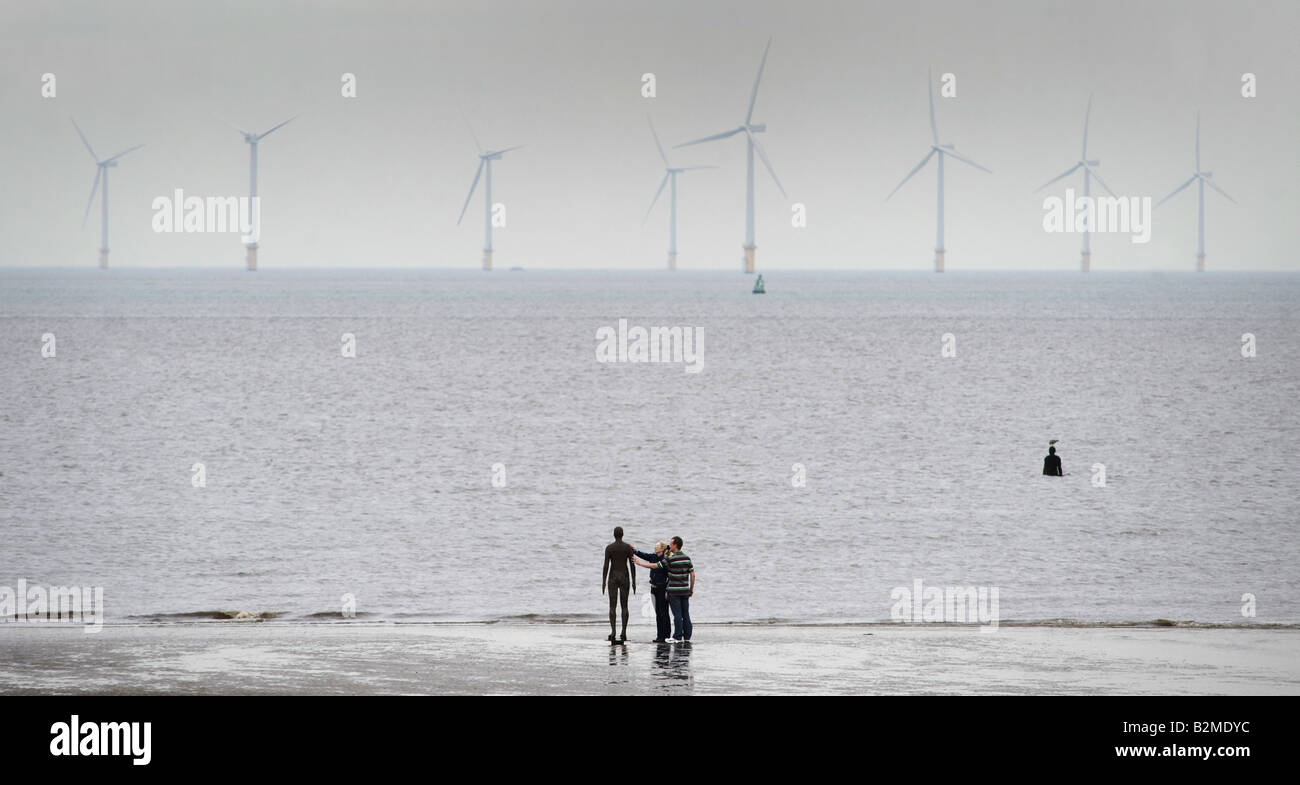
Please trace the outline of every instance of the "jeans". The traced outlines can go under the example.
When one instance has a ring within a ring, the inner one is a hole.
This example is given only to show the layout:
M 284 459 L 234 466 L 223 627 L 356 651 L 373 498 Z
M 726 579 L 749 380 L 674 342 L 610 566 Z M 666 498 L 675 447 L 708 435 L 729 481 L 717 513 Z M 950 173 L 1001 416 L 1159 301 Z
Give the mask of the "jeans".
M 657 630 L 656 639 L 661 640 L 667 639 L 671 634 L 670 613 L 666 586 L 652 586 L 651 589 L 654 600 Z
M 667 599 L 672 612 L 674 623 L 674 630 L 673 637 L 679 640 L 690 640 L 692 632 L 692 625 L 689 613 L 689 604 L 690 596 L 685 594 L 679 595 L 671 593 Z

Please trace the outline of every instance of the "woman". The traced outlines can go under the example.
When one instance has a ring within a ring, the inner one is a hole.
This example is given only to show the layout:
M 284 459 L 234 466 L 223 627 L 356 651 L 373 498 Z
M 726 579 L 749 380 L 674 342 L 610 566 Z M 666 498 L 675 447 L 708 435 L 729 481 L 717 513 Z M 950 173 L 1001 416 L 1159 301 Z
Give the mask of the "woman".
M 657 631 L 656 643 L 664 643 L 671 633 L 670 615 L 667 596 L 668 578 L 668 569 L 660 564 L 668 553 L 668 545 L 663 541 L 658 541 L 655 546 L 653 555 L 634 550 L 635 562 L 641 566 L 650 568 L 650 580 L 656 615 Z

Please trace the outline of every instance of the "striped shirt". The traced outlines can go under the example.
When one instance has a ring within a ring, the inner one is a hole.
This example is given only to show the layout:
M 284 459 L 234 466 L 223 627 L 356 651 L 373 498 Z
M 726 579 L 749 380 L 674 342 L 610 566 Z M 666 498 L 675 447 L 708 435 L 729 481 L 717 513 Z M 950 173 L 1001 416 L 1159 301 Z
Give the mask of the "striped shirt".
M 683 552 L 669 552 L 659 564 L 668 570 L 668 595 L 691 595 L 691 576 L 694 571 L 691 559 Z

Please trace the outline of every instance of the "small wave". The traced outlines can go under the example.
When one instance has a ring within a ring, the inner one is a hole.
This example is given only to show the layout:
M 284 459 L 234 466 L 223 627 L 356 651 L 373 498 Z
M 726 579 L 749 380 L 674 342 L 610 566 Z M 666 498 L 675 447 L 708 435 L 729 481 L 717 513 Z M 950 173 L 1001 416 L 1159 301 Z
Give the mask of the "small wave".
M 1300 622 L 1208 622 L 1189 620 L 1173 620 L 1161 618 L 1146 620 L 1080 620 L 1065 618 L 1036 620 L 1014 620 L 1002 619 L 997 622 L 997 627 L 1036 628 L 1108 628 L 1176 628 L 1199 629 L 1300 629 Z M 947 622 L 903 622 L 891 620 L 855 622 L 813 621 L 774 622 L 783 626 L 802 627 L 951 627 L 955 628 L 988 626 L 982 622 L 959 623 Z M 770 622 L 723 622 L 732 625 L 762 625 Z
M 278 618 L 285 614 L 281 611 L 256 611 L 204 610 L 182 612 L 143 614 L 126 617 L 130 620 L 141 621 L 196 621 L 211 620 L 215 621 L 234 620 L 248 620 L 263 621 Z
M 258 612 L 218 610 L 144 614 L 124 617 L 127 622 L 279 621 L 283 623 L 330 623 L 334 621 L 376 621 L 398 623 L 459 624 L 564 624 L 587 625 L 608 623 L 604 614 L 581 613 L 528 613 L 485 618 L 452 618 L 431 613 L 390 613 L 358 612 L 346 618 L 340 611 L 321 611 L 299 615 L 289 615 L 282 611 Z M 1026 620 L 1005 619 L 997 621 L 998 627 L 1019 628 L 1094 629 L 1151 628 L 1279 630 L 1300 630 L 1300 622 L 1266 622 L 1254 621 L 1212 622 L 1158 618 L 1143 620 L 1085 620 L 1066 618 Z M 745 620 L 697 621 L 697 626 L 718 627 L 863 628 L 888 627 L 943 627 L 960 628 L 988 626 L 982 623 L 904 622 L 889 620 L 866 620 L 838 621 L 827 619 L 804 620 L 771 617 Z
M 777 617 L 770 617 L 758 619 L 735 621 L 722 621 L 714 623 L 718 626 L 836 626 L 850 623 L 827 622 L 823 623 L 802 621 Z
M 1083 621 L 1071 619 L 1058 619 L 1019 621 L 1001 621 L 999 626 L 1028 627 L 1099 628 L 1139 628 L 1150 627 L 1208 629 L 1300 629 L 1300 623 L 1292 622 L 1209 622 L 1190 620 L 1173 620 L 1162 618 L 1138 621 Z
M 307 614 L 299 618 L 312 619 L 356 619 L 379 618 L 380 614 L 369 612 L 354 612 L 346 617 L 341 611 L 320 611 Z
M 489 620 L 490 623 L 501 622 L 520 622 L 558 624 L 569 623 L 588 623 L 600 621 L 607 618 L 599 614 L 581 613 L 554 613 L 548 614 L 528 613 L 526 614 L 508 615 Z

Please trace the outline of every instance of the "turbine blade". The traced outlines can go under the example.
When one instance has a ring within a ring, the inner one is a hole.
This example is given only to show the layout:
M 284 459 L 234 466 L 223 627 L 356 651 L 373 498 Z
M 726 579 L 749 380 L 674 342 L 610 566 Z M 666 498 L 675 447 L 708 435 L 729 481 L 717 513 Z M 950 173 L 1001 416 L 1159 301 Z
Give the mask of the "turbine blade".
M 456 225 L 460 225 L 466 211 L 469 203 L 472 198 L 483 171 L 486 162 L 480 158 L 480 163 L 466 200 L 459 218 Z
M 118 159 L 128 154 L 145 146 L 144 144 L 140 144 L 127 149 L 105 160 L 103 163 L 107 163 Z
M 520 145 L 494 151 L 490 151 L 487 155 L 502 155 L 505 153 L 519 149 L 527 145 Z
M 675 170 L 678 171 L 698 170 L 707 169 L 716 169 L 720 167 L 713 165 L 694 165 L 696 166 L 679 167 Z
M 462 117 L 470 133 L 475 145 L 477 153 L 480 155 L 484 154 L 476 134 L 466 115 L 461 111 Z
M 642 225 L 644 225 L 657 201 L 667 185 L 671 176 L 670 174 L 665 174 L 665 175 L 643 219 Z
M 925 165 L 935 153 L 935 149 L 931 148 L 929 152 L 920 162 L 917 166 L 907 174 L 899 184 L 886 198 L 886 202 L 912 177 L 925 166 Z
M 1094 96 L 1090 93 L 1085 114 L 1085 121 L 1083 133 L 1082 154 L 1080 160 L 1087 160 L 1087 142 L 1091 105 Z
M 1158 207 L 1166 202 L 1178 193 L 1185 189 L 1197 179 L 1197 175 L 1194 175 L 1168 195 L 1155 204 L 1156 207 Z
M 934 107 L 932 87 L 932 68 L 927 68 L 927 96 L 929 103 L 929 116 L 932 133 L 932 141 L 934 145 L 939 145 Z
M 942 151 L 943 154 L 989 173 L 992 171 L 975 162 L 956 153 L 950 149 Z
M 759 86 L 772 40 L 770 37 L 764 51 L 753 88 L 746 118 L 746 125 L 750 124 L 754 110 Z
M 299 116 L 296 115 L 284 121 L 256 137 L 257 140 L 264 138 L 280 128 L 291 122 Z
M 1099 175 L 1093 167 L 1084 165 L 1085 167 L 1092 176 L 1112 197 L 1117 196 L 1108 185 Z
M 754 146 L 755 151 L 759 154 L 761 160 L 767 170 L 772 177 L 783 197 L 786 197 L 786 193 L 770 162 L 762 145 L 754 138 L 752 134 L 748 135 Z
M 667 158 L 663 147 L 656 132 L 649 114 L 647 114 L 647 119 L 657 148 L 666 168 L 670 168 L 670 164 Z
M 1236 200 L 1215 184 L 1210 179 L 1205 179 L 1205 183 L 1210 187 L 1224 196 L 1234 204 L 1239 204 Z
M 74 118 L 72 119 L 72 123 L 83 143 L 92 156 L 93 159 L 98 163 L 99 159 L 98 158 L 84 134 L 76 123 Z
M 720 133 L 680 144 L 674 145 L 674 149 L 701 143 L 730 137 L 747 129 L 742 126 L 729 131 Z
M 1196 164 L 1196 171 L 1201 172 L 1200 151 L 1200 114 L 1198 110 L 1196 118 L 1196 142 L 1195 146 Z
M 1036 193 L 1061 180 L 1068 176 L 1084 165 L 1080 163 L 1065 171 L 1065 172 L 1050 180 L 1039 188 L 1034 191 Z
M 94 200 L 95 195 L 97 191 L 101 176 L 103 172 L 103 168 L 97 165 L 97 172 L 87 204 L 85 213 L 83 216 L 83 220 L 82 227 L 84 227 L 88 218 L 89 212 Z
M 229 126 L 235 130 L 246 136 L 250 135 L 247 131 L 226 119 L 215 114 L 211 115 L 219 121 Z

